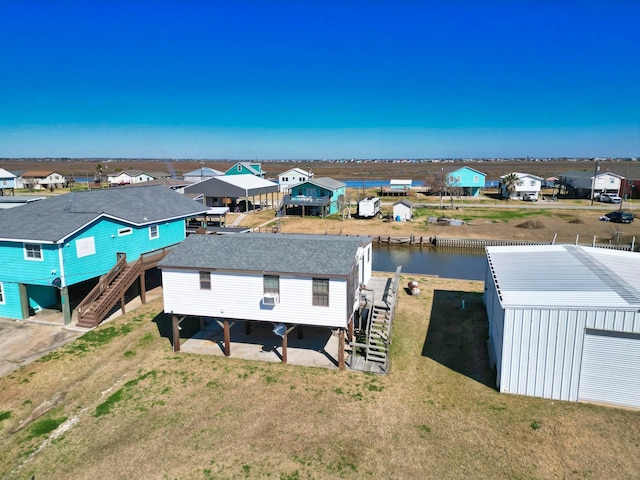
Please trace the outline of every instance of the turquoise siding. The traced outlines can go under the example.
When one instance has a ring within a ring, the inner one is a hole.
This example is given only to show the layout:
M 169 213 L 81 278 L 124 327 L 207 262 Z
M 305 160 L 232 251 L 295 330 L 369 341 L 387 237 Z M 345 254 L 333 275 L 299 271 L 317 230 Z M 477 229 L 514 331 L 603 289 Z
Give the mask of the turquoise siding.
M 36 311 L 44 308 L 57 307 L 59 300 L 57 289 L 49 286 L 29 285 L 27 288 L 27 294 L 29 301 L 29 306 Z
M 149 226 L 137 227 L 113 220 L 105 219 L 80 232 L 66 242 L 63 249 L 64 272 L 66 285 L 75 284 L 106 273 L 113 267 L 117 260 L 117 252 L 126 253 L 128 263 L 137 260 L 141 254 L 181 242 L 185 237 L 185 225 L 183 219 L 176 220 L 158 225 L 158 238 L 149 239 Z M 78 241 L 93 237 L 96 253 L 78 258 Z M 119 235 L 118 230 L 131 229 L 131 234 Z
M 316 198 L 330 196 L 332 201 L 328 207 L 328 216 L 339 212 L 339 206 L 338 201 L 340 197 L 345 195 L 346 187 L 340 187 L 335 190 L 331 190 L 323 188 L 311 183 L 302 183 L 292 189 L 292 196 L 307 196 Z
M 262 172 L 260 164 L 249 164 L 255 171 L 248 169 L 246 165 L 240 164 L 236 164 L 226 171 L 224 175 L 240 175 L 247 174 L 256 175 L 256 171 L 259 176 Z
M 477 171 L 468 167 L 464 167 L 448 173 L 447 174 L 446 180 L 449 187 L 463 188 L 465 195 L 479 196 L 481 190 L 485 185 L 485 174 Z
M 68 239 L 64 244 L 41 244 L 42 260 L 26 260 L 24 253 L 24 244 L 20 242 L 0 242 L 0 264 L 14 266 L 0 270 L 0 280 L 3 284 L 5 303 L 0 305 L 0 317 L 23 319 L 18 284 L 26 285 L 30 308 L 54 306 L 58 301 L 57 288 L 52 286 L 52 281 L 58 277 L 62 279 L 62 286 L 69 286 L 107 273 L 116 263 L 118 251 L 126 253 L 128 261 L 135 261 L 141 254 L 178 243 L 185 239 L 185 219 L 178 219 L 158 224 L 158 238 L 150 239 L 149 226 L 137 227 L 110 219 L 101 219 Z M 86 253 L 94 249 L 94 253 L 78 257 L 78 252 L 82 250 L 83 239 Z M 118 235 L 118 230 L 129 229 L 132 233 L 125 235 Z M 93 248 L 91 246 L 90 238 L 93 238 Z M 62 266 L 59 262 L 62 255 Z
M 19 286 L 17 282 L 8 282 L 4 281 L 2 285 L 4 296 L 4 303 L 0 303 L 0 317 L 16 319 L 22 319 L 22 309 L 20 301 Z

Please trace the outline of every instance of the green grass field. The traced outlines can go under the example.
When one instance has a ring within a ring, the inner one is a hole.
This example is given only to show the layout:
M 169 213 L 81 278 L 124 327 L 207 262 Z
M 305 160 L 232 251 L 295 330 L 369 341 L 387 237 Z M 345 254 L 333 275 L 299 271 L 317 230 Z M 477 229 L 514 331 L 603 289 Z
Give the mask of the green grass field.
M 640 412 L 608 407 L 546 400 L 497 393 L 494 372 L 487 367 L 486 349 L 487 325 L 482 298 L 483 282 L 402 276 L 401 285 L 414 278 L 420 282 L 421 296 L 400 295 L 393 335 L 391 374 L 380 376 L 172 352 L 167 329 L 168 316 L 161 313 L 161 301 L 154 301 L 109 323 L 0 380 L 0 479 L 104 479 L 125 478 L 166 479 L 225 479 L 248 478 L 295 479 L 350 478 L 497 478 L 516 479 L 555 478 L 596 479 L 635 478 L 640 470 Z

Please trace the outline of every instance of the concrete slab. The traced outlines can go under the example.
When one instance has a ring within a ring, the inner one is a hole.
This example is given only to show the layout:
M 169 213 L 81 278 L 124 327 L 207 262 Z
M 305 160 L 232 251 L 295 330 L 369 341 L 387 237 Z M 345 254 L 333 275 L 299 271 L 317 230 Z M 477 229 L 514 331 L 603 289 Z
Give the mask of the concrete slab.
M 3 376 L 39 358 L 61 346 L 73 340 L 83 333 L 65 330 L 62 325 L 0 319 L 0 376 Z
M 287 364 L 320 367 L 334 369 L 338 369 L 338 349 L 339 341 L 338 334 L 327 328 L 302 326 L 303 339 L 298 338 L 298 326 L 289 333 L 287 339 Z M 232 325 L 230 329 L 230 357 L 252 360 L 275 362 L 282 362 L 282 338 L 273 332 L 273 327 L 272 323 L 251 322 L 251 334 L 245 334 L 245 321 L 231 321 Z M 224 343 L 223 330 L 220 324 L 215 319 L 208 319 L 205 328 L 187 340 L 181 343 L 181 352 L 220 356 L 224 356 Z

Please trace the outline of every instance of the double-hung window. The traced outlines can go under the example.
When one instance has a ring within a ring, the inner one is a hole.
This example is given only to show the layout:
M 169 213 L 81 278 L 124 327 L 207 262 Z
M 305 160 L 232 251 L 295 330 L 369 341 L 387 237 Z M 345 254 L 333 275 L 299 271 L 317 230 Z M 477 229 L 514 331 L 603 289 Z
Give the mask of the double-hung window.
M 312 280 L 313 286 L 313 297 L 312 304 L 315 306 L 329 306 L 329 279 L 319 279 L 315 278 Z
M 149 228 L 149 239 L 155 239 L 159 237 L 159 233 L 158 226 L 156 225 L 151 225 Z
M 263 286 L 265 294 L 280 294 L 279 287 L 279 276 L 273 275 L 263 275 Z
M 30 260 L 39 260 L 39 261 L 43 260 L 42 253 L 41 244 L 34 244 L 24 243 L 24 255 L 25 259 Z
M 200 271 L 199 273 L 200 289 L 203 290 L 211 290 L 211 273 L 208 271 Z

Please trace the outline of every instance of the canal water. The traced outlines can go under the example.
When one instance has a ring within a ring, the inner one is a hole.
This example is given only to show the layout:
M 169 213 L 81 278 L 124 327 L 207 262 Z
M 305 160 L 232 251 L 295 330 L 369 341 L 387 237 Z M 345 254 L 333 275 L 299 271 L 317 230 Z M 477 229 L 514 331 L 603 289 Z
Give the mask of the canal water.
M 486 256 L 484 251 L 453 249 L 447 249 L 425 246 L 377 245 L 373 244 L 373 262 L 372 267 L 374 271 L 395 272 L 398 265 L 402 266 L 402 273 L 411 273 L 433 275 L 445 278 L 476 280 L 485 280 Z

